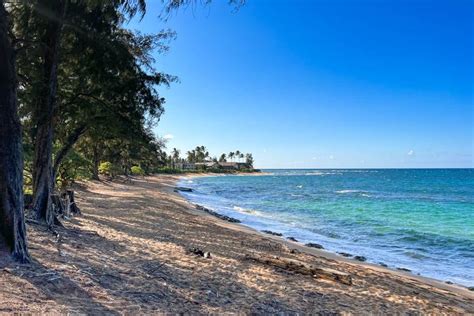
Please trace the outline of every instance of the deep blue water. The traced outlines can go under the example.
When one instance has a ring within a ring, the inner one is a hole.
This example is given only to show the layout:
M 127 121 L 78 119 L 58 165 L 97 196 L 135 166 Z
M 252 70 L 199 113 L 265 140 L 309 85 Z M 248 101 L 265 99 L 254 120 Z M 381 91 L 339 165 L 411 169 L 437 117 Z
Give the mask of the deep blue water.
M 223 214 L 240 219 L 244 224 L 260 230 L 267 229 L 297 238 L 301 242 L 314 242 L 322 244 L 327 250 L 365 256 L 369 262 L 377 263 L 382 262 L 393 268 L 404 267 L 422 275 L 474 287 L 474 169 L 423 169 L 301 170 L 264 170 L 272 175 L 260 176 L 228 176 L 206 177 L 184 180 L 181 185 L 194 188 L 194 192 L 183 194 L 191 201 L 205 206 Z

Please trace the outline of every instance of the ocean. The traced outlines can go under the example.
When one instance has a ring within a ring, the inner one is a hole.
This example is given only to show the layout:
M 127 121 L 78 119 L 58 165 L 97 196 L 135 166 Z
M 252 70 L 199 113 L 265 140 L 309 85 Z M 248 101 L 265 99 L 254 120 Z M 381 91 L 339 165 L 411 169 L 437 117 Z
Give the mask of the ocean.
M 382 263 L 392 268 L 406 268 L 415 274 L 474 287 L 474 169 L 306 169 L 293 170 L 262 170 L 270 174 L 259 176 L 232 175 L 184 179 L 179 185 L 192 188 L 193 192 L 181 193 L 190 201 L 204 206 L 222 214 L 239 219 L 243 224 L 259 230 L 269 230 L 280 233 L 285 237 L 293 237 L 303 243 L 313 242 L 323 245 L 326 250 L 333 252 L 343 252 L 366 257 L 367 261 L 378 264 Z

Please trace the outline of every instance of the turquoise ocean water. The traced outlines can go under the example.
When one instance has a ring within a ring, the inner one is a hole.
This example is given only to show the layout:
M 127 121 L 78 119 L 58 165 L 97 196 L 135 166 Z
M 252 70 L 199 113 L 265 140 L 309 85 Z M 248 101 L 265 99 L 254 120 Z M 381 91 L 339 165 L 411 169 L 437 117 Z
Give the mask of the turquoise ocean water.
M 281 233 L 286 237 L 291 236 L 304 243 L 313 242 L 322 244 L 326 250 L 337 252 L 345 252 L 366 257 L 368 262 L 378 263 L 382 262 L 393 268 L 407 268 L 421 275 L 474 287 L 474 169 L 396 169 L 300 170 L 263 170 L 272 174 L 263 176 L 228 176 L 206 177 L 184 180 L 180 185 L 193 188 L 194 192 L 182 194 L 189 200 L 212 209 L 220 213 L 240 219 L 243 224 L 261 230 L 266 229 Z

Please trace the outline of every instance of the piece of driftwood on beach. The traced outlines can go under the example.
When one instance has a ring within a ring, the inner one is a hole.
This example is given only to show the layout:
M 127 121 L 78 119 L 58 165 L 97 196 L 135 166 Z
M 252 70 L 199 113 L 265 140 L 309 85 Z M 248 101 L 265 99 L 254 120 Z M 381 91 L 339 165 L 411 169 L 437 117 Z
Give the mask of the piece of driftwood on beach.
M 344 284 L 348 285 L 352 285 L 352 278 L 350 274 L 341 272 L 333 269 L 317 267 L 311 265 L 305 264 L 299 261 L 277 257 L 262 256 L 250 255 L 246 255 L 245 259 L 274 267 L 299 274 L 308 275 L 312 276 L 316 278 L 320 278 L 335 281 Z

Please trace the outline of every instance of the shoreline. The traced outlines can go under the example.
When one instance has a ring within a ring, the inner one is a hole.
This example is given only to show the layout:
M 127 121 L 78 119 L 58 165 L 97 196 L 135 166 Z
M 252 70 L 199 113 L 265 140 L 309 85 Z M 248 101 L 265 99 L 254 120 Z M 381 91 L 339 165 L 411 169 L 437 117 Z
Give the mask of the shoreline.
M 264 234 L 246 226 L 224 221 L 197 209 L 173 189 L 181 177 L 174 175 L 158 175 L 147 177 L 134 177 L 131 182 L 113 181 L 87 181 L 79 183 L 74 189 L 77 204 L 83 215 L 63 220 L 64 227 L 56 227 L 56 235 L 41 225 L 29 223 L 27 229 L 32 263 L 23 265 L 7 260 L 0 261 L 0 313 L 41 314 L 166 314 L 170 313 L 203 314 L 357 314 L 429 314 L 464 315 L 474 313 L 474 293 L 465 289 L 365 263 L 356 262 L 324 251 L 313 249 L 273 236 Z
M 304 252 L 323 257 L 327 259 L 340 261 L 358 265 L 369 268 L 374 268 L 381 272 L 393 273 L 400 276 L 412 278 L 443 289 L 449 290 L 453 290 L 460 293 L 474 298 L 474 291 L 470 290 L 470 287 L 455 283 L 447 283 L 448 281 L 429 277 L 418 274 L 399 268 L 385 267 L 382 265 L 375 263 L 367 262 L 354 259 L 358 255 L 344 256 L 337 252 L 311 247 L 301 242 L 289 240 L 291 236 L 277 235 L 270 231 L 265 232 L 246 225 L 239 222 L 240 223 L 229 223 L 230 225 L 234 225 L 246 232 L 257 234 L 263 237 L 270 238 L 276 241 L 281 242 L 287 245 Z M 220 174 L 208 173 L 204 173 L 200 174 L 185 174 L 180 176 L 176 181 L 175 185 L 178 185 L 182 180 L 203 177 L 207 177 L 220 176 Z M 186 197 L 178 192 L 174 191 L 173 194 L 175 194 L 184 200 L 192 209 L 196 206 L 203 207 L 186 199 Z M 201 210 L 204 216 L 209 214 Z M 264 175 L 271 175 L 272 173 L 261 174 Z M 214 210 L 210 211 L 214 211 L 218 214 L 220 213 Z

